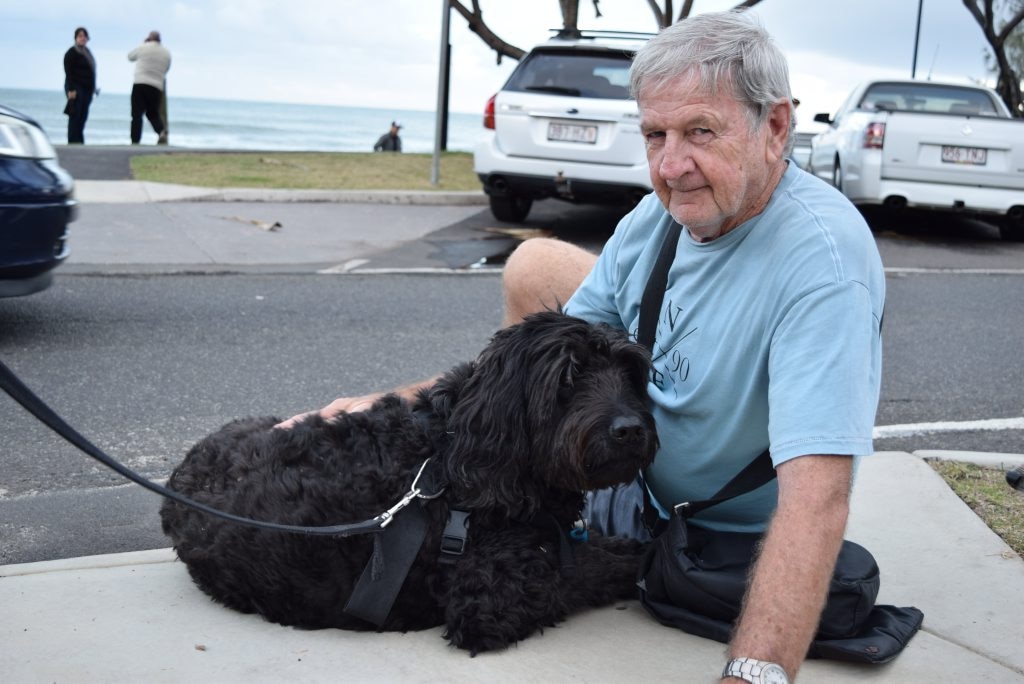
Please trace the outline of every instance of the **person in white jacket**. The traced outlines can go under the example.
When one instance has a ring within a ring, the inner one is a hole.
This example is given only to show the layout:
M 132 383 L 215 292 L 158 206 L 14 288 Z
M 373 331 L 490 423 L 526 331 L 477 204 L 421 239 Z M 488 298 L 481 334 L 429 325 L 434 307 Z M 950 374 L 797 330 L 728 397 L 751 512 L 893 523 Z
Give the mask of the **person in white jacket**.
M 171 54 L 161 43 L 161 37 L 159 31 L 151 31 L 143 43 L 128 53 L 128 60 L 136 63 L 131 98 L 131 127 L 130 132 L 132 144 L 139 144 L 142 136 L 142 117 L 144 113 L 158 136 L 158 144 L 167 144 L 168 135 L 167 124 L 162 114 L 166 75 L 171 65 Z

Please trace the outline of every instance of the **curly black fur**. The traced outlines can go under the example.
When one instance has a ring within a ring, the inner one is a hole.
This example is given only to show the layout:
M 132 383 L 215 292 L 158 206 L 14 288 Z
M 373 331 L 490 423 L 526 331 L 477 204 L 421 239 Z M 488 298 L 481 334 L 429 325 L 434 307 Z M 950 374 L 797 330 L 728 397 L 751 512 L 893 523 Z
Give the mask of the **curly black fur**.
M 411 403 L 389 394 L 366 412 L 349 414 L 329 422 L 313 416 L 289 430 L 273 429 L 278 417 L 235 420 L 195 445 L 170 477 L 169 487 L 197 500 L 241 516 L 294 525 L 336 525 L 367 520 L 393 506 L 406 492 L 426 457 L 439 458 L 449 485 L 443 497 L 422 504 L 429 522 L 426 538 L 382 630 L 416 630 L 444 624 L 450 642 L 473 653 L 505 647 L 583 607 L 603 605 L 635 595 L 635 575 L 641 548 L 637 542 L 592 536 L 589 542 L 573 544 L 575 571 L 570 577 L 561 571 L 557 526 L 531 523 L 542 516 L 567 532 L 579 515 L 585 491 L 629 481 L 652 460 L 658 444 L 652 417 L 645 404 L 650 355 L 622 332 L 549 311 L 498 332 L 474 363 L 459 365 Z M 372 551 L 375 535 L 323 537 L 262 530 L 225 522 L 169 501 L 161 509 L 163 528 L 198 586 L 216 600 L 239 611 L 259 613 L 270 621 L 307 628 L 375 629 L 372 625 L 342 611 Z M 467 552 L 454 563 L 440 563 L 440 540 L 450 507 L 471 511 Z

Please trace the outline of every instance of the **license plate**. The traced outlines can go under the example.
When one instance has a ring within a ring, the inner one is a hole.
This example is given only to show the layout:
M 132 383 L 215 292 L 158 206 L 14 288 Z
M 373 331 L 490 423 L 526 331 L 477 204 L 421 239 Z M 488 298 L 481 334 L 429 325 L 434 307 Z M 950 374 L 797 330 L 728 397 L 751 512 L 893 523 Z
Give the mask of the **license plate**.
M 564 124 L 551 122 L 548 127 L 547 140 L 591 144 L 595 144 L 597 139 L 597 125 Z
M 941 151 L 941 161 L 947 163 L 976 165 L 985 165 L 987 162 L 987 149 L 983 148 L 952 146 L 942 146 Z

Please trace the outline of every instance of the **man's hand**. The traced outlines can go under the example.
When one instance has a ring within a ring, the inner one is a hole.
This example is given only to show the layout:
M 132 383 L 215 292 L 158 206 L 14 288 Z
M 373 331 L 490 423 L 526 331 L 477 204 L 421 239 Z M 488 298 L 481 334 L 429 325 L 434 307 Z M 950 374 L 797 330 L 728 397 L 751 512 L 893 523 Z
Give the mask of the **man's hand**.
M 274 426 L 280 429 L 289 429 L 302 420 L 314 415 L 319 415 L 325 420 L 331 420 L 344 413 L 353 413 L 366 410 L 371 407 L 374 402 L 381 397 L 384 393 L 374 393 L 355 397 L 344 397 L 336 399 L 321 409 L 298 414 Z
M 322 409 L 308 412 L 297 415 L 276 425 L 275 428 L 288 429 L 309 416 L 319 414 L 324 420 L 332 420 L 344 413 L 354 413 L 367 410 L 379 399 L 386 394 L 395 394 L 409 401 L 413 401 L 420 390 L 428 389 L 433 386 L 439 376 L 435 376 L 428 379 L 397 388 L 388 392 L 377 392 L 354 397 L 344 397 L 336 399 Z

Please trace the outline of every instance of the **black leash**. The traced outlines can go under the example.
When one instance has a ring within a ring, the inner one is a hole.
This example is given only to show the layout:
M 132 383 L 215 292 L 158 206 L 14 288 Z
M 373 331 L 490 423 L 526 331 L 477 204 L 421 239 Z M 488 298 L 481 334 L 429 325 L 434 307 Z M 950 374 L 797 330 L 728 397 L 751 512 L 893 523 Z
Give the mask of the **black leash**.
M 333 536 L 346 536 L 381 532 L 392 522 L 396 513 L 407 506 L 415 499 L 432 499 L 444 492 L 444 484 L 429 465 L 432 460 L 425 461 L 407 493 L 395 506 L 373 518 L 364 522 L 326 526 L 298 526 L 251 519 L 222 511 L 193 500 L 175 491 L 146 479 L 112 458 L 75 430 L 23 383 L 4 363 L 0 360 L 0 388 L 30 413 L 72 445 L 129 480 L 166 498 L 209 515 L 237 524 L 269 530 L 310 535 Z

